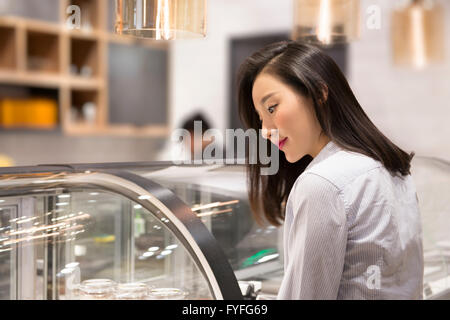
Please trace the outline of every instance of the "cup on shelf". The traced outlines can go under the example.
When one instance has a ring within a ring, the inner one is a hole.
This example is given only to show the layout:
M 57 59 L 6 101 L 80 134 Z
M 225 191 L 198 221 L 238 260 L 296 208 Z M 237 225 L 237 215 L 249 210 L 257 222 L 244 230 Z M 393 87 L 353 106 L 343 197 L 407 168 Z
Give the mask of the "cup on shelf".
M 93 69 L 89 66 L 87 65 L 85 65 L 81 67 L 80 71 L 80 75 L 83 77 L 89 78 L 92 77 L 93 73 Z
M 188 292 L 175 288 L 154 288 L 149 291 L 148 298 L 150 300 L 184 300 L 188 296 Z
M 91 102 L 86 102 L 82 107 L 82 111 L 83 117 L 86 122 L 90 124 L 94 124 L 96 119 L 96 107 L 95 103 Z
M 114 294 L 116 286 L 115 282 L 109 279 L 89 279 L 91 280 L 86 280 L 81 283 L 78 288 L 78 294 L 80 300 L 107 300 L 114 299 Z

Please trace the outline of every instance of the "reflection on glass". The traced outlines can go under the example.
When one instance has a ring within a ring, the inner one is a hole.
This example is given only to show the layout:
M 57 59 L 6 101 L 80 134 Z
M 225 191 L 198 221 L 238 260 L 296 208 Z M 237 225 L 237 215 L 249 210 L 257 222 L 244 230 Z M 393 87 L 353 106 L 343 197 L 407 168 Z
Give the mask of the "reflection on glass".
M 450 194 L 450 163 L 442 160 L 415 156 L 412 161 L 411 171 L 416 187 L 422 223 L 422 233 L 424 257 L 424 299 L 450 299 L 450 235 L 448 231 L 450 224 L 450 203 L 448 195 Z
M 99 189 L 83 188 L 64 189 L 58 188 L 45 189 L 45 181 L 50 184 L 54 182 L 44 178 L 40 189 L 33 195 L 2 197 L 0 213 L 0 299 L 146 299 L 148 288 L 185 288 L 193 299 L 209 299 L 213 297 L 206 279 L 195 263 L 185 246 L 170 230 L 171 221 L 160 214 L 160 210 L 151 205 L 154 210 L 149 210 L 121 195 Z M 152 198 L 143 194 L 139 200 L 152 203 Z M 152 212 L 159 212 L 158 216 Z
M 247 196 L 246 185 L 246 179 L 244 167 L 233 168 L 225 166 L 215 170 L 211 165 L 211 171 L 207 170 L 207 166 L 200 167 L 189 167 L 181 168 L 171 167 L 174 171 L 172 175 L 155 172 L 148 172 L 145 176 L 170 189 L 187 204 L 191 207 L 192 212 L 197 215 L 217 240 L 233 269 L 238 280 L 248 280 L 278 277 L 277 273 L 282 272 L 283 266 L 280 253 L 281 241 L 281 234 L 278 228 L 271 226 L 263 227 L 256 224 L 252 216 Z M 202 169 L 201 174 L 195 171 Z M 219 170 L 223 170 L 219 175 Z
M 183 300 L 188 296 L 188 292 L 186 292 L 180 289 L 174 288 L 158 288 L 150 290 L 148 297 L 151 300 Z

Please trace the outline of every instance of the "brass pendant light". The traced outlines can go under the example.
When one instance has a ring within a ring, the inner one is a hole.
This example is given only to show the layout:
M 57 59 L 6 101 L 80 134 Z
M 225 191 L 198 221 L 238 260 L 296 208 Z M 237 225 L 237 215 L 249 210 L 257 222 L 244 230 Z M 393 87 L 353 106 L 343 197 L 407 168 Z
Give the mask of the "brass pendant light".
M 292 36 L 293 40 L 299 40 L 324 45 L 331 45 L 341 43 L 345 43 L 358 39 L 360 32 L 360 0 L 294 0 L 294 28 Z
M 419 69 L 423 68 L 432 63 L 443 61 L 445 56 L 444 21 L 444 11 L 441 5 L 434 1 L 418 0 L 410 0 L 402 7 L 394 11 L 392 15 L 392 42 L 394 63 L 398 65 L 411 66 Z
M 168 40 L 206 37 L 206 10 L 207 0 L 116 0 L 116 18 L 115 31 L 117 34 L 130 35 L 135 37 L 159 40 Z

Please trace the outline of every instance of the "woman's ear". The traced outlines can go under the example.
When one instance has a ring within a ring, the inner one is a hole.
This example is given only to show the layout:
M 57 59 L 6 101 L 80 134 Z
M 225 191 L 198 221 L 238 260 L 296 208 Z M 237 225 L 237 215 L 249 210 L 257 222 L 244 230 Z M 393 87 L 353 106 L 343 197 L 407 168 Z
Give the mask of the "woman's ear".
M 327 102 L 328 98 L 328 86 L 325 84 L 321 83 L 320 85 L 321 95 L 320 99 L 319 99 L 321 103 L 323 103 Z

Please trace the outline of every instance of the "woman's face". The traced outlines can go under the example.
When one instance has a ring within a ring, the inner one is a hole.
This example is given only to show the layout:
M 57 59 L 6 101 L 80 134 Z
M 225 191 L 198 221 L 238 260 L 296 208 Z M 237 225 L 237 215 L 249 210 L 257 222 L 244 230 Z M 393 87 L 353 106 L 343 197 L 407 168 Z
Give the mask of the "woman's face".
M 291 163 L 296 162 L 306 155 L 316 156 L 329 140 L 325 135 L 320 135 L 322 129 L 315 115 L 311 98 L 306 98 L 289 87 L 275 77 L 267 73 L 260 73 L 255 80 L 252 93 L 253 102 L 256 110 L 262 122 L 262 129 L 268 129 L 266 138 L 270 139 L 272 143 L 276 144 L 285 154 L 286 159 Z M 277 143 L 270 133 L 271 129 L 278 129 L 279 143 Z

